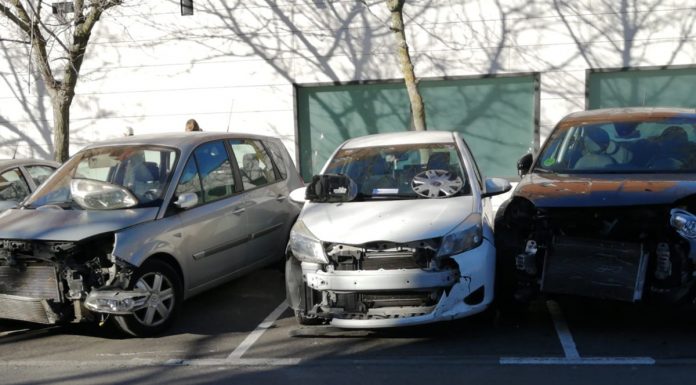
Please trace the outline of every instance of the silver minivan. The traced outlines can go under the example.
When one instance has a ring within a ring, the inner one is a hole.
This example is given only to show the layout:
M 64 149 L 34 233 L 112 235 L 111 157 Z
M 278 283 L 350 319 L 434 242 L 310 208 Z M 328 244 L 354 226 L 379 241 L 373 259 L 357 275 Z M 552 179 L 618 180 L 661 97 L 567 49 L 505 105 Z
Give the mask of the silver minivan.
M 18 207 L 0 214 L 0 318 L 51 324 L 65 322 L 114 320 L 117 326 L 129 335 L 144 336 L 159 333 L 170 325 L 185 299 L 255 269 L 282 260 L 290 229 L 299 212 L 298 206 L 288 200 L 289 192 L 303 184 L 284 146 L 278 139 L 254 135 L 202 132 L 133 136 L 90 145 L 72 157 Z

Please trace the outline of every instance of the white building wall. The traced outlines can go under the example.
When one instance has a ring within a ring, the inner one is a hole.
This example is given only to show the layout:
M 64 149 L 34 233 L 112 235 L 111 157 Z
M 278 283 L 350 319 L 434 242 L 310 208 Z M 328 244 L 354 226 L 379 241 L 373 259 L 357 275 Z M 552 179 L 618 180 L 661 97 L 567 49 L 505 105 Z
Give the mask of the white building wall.
M 71 154 L 90 142 L 121 135 L 128 125 L 138 134 L 183 130 L 186 119 L 196 118 L 205 131 L 252 132 L 280 137 L 294 155 L 295 118 L 293 84 L 337 82 L 401 78 L 385 0 L 354 1 L 306 0 L 194 0 L 194 16 L 179 16 L 179 1 L 124 1 L 124 6 L 107 11 L 94 32 L 71 111 Z M 587 69 L 696 64 L 696 6 L 680 0 L 409 0 L 405 7 L 406 28 L 417 77 L 432 77 L 541 72 L 540 119 L 542 141 L 560 117 L 585 107 L 585 75 Z M 52 157 L 52 115 L 50 101 L 40 82 L 33 76 L 26 45 L 0 40 L 0 129 L 0 157 L 16 156 Z M 17 32 L 0 18 L 0 36 L 11 36 Z

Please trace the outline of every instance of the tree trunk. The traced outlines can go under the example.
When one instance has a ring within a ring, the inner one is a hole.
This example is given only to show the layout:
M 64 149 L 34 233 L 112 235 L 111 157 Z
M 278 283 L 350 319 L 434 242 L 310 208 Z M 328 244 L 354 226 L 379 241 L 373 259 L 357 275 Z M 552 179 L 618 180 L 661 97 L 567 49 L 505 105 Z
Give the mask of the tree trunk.
M 54 98 L 53 109 L 54 131 L 54 149 L 55 147 L 54 159 L 59 162 L 65 162 L 69 157 L 69 127 L 71 98 L 67 97 L 61 93 L 58 93 L 57 97 Z
M 411 59 L 408 45 L 407 45 L 403 19 L 403 6 L 406 0 L 388 0 L 388 6 L 391 13 L 391 19 L 392 23 L 391 30 L 394 32 L 397 43 L 397 52 L 400 62 L 411 106 L 412 120 L 412 129 L 416 131 L 422 131 L 426 130 L 426 124 L 425 111 L 423 101 L 417 85 L 414 69 Z

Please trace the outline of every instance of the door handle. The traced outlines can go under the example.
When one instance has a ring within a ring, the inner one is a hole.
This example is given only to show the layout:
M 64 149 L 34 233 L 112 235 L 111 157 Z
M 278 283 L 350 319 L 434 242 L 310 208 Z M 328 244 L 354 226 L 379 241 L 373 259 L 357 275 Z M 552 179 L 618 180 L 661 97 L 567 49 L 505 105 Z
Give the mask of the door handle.
M 285 195 L 278 195 L 276 198 L 277 201 L 282 201 L 286 199 L 288 197 Z
M 239 208 L 235 210 L 231 213 L 236 215 L 239 214 L 243 213 L 245 212 L 245 208 Z

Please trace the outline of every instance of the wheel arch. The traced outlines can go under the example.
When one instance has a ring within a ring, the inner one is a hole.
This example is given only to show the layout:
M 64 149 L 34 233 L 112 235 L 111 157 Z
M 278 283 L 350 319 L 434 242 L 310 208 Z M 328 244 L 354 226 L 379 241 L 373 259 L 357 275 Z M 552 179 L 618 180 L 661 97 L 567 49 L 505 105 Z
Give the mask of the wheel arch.
M 182 289 L 184 292 L 184 298 L 186 291 L 186 279 L 180 264 L 179 263 L 176 258 L 169 254 L 160 252 L 152 255 L 145 259 L 141 265 L 154 260 L 162 262 L 167 264 L 173 268 L 176 272 L 182 284 Z

